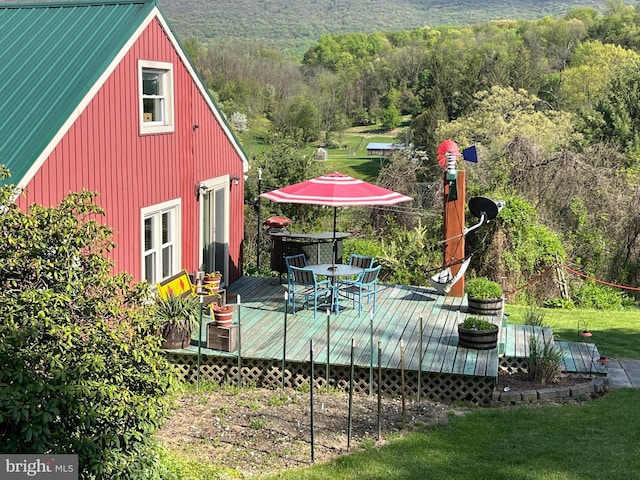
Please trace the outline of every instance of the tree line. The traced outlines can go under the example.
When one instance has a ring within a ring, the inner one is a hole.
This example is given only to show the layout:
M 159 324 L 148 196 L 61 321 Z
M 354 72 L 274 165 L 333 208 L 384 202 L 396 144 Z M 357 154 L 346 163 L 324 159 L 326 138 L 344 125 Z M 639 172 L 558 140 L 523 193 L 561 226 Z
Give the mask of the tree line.
M 416 184 L 433 182 L 441 173 L 436 166 L 435 151 L 441 140 L 452 137 L 461 147 L 476 145 L 481 160 L 478 165 L 465 165 L 471 194 L 509 198 L 520 208 L 531 207 L 535 217 L 526 217 L 560 239 L 561 248 L 546 252 L 550 245 L 537 245 L 538 259 L 524 259 L 522 241 L 526 224 L 518 224 L 519 231 L 506 231 L 507 220 L 496 222 L 491 234 L 495 239 L 470 240 L 470 247 L 486 252 L 475 261 L 476 270 L 501 278 L 508 285 L 515 286 L 559 256 L 589 274 L 611 282 L 634 285 L 638 283 L 640 243 L 638 172 L 640 165 L 640 9 L 610 0 L 603 15 L 591 8 L 575 8 L 560 19 L 493 21 L 466 27 L 416 28 L 408 31 L 324 35 L 304 55 L 301 61 L 252 44 L 230 42 L 208 46 L 192 40 L 186 46 L 226 114 L 239 112 L 249 117 L 249 123 L 267 119 L 270 134 L 302 146 L 316 141 L 331 147 L 350 126 L 378 124 L 385 128 L 398 127 L 401 116 L 410 116 L 411 122 L 401 141 L 413 143 Z M 488 262 L 489 245 L 502 247 L 499 262 Z

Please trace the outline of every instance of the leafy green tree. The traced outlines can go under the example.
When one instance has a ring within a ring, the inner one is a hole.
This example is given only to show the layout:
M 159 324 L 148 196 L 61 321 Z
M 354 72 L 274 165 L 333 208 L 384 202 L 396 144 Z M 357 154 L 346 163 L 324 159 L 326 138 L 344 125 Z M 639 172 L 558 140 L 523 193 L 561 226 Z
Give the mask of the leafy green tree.
M 391 104 L 383 110 L 381 117 L 381 124 L 384 129 L 392 130 L 400 125 L 402 118 L 398 110 L 395 105 Z
M 324 173 L 324 164 L 315 160 L 308 150 L 300 148 L 297 143 L 290 138 L 278 136 L 274 136 L 271 140 L 270 149 L 257 155 L 253 163 L 253 168 L 262 170 L 262 182 L 263 192 L 283 187 L 314 178 Z M 275 204 L 263 200 L 262 205 L 265 215 L 272 214 L 285 215 L 294 220 L 294 224 L 312 223 L 329 213 L 315 205 L 287 204 Z M 246 184 L 245 197 L 248 204 L 254 204 L 257 196 L 257 186 L 253 175 Z
M 476 103 L 470 113 L 438 128 L 436 136 L 440 139 L 452 138 L 461 146 L 477 145 L 482 153 L 482 159 L 485 167 L 481 169 L 469 169 L 472 177 L 487 189 L 504 188 L 512 184 L 515 170 L 522 167 L 520 160 L 509 147 L 516 138 L 530 138 L 536 145 L 535 149 L 543 156 L 575 144 L 581 139 L 574 131 L 575 116 L 568 113 L 543 109 L 539 99 L 525 91 L 495 86 L 488 91 L 478 92 L 476 96 Z
M 587 41 L 577 47 L 572 58 L 570 67 L 564 70 L 561 75 L 560 96 L 560 105 L 562 109 L 591 116 L 596 105 L 606 96 L 609 84 L 618 68 L 639 60 L 640 56 L 637 52 L 612 44 L 603 44 L 599 41 Z
M 448 121 L 445 105 L 441 98 L 437 98 L 435 104 L 418 115 L 413 119 L 410 126 L 412 131 L 412 136 L 415 147 L 423 148 L 433 160 L 433 165 L 436 166 L 436 153 L 438 142 L 436 135 L 436 130 L 439 124 L 444 123 Z
M 637 58 L 626 63 L 616 70 L 608 85 L 604 97 L 594 106 L 597 114 L 593 116 L 587 128 L 593 139 L 602 139 L 609 143 L 620 142 L 626 149 L 628 156 L 627 167 L 636 167 L 640 162 L 640 103 L 640 59 Z
M 316 106 L 311 102 L 307 100 L 303 100 L 298 103 L 294 103 L 290 108 L 286 120 L 286 129 L 292 137 L 299 139 L 301 142 L 306 143 L 312 142 L 318 139 L 320 134 L 319 115 Z
M 158 478 L 157 462 L 152 435 L 164 420 L 168 410 L 167 394 L 172 382 L 170 368 L 159 347 L 158 325 L 146 304 L 148 292 L 145 284 L 134 284 L 128 275 L 112 275 L 113 264 L 106 258 L 111 247 L 110 230 L 97 221 L 104 212 L 94 204 L 95 194 L 85 192 L 69 195 L 56 207 L 31 206 L 27 212 L 21 212 L 12 201 L 13 187 L 0 187 L 0 234 L 0 310 L 3 318 L 0 325 L 0 442 L 3 453 L 66 453 L 79 455 L 81 479 L 108 479 Z M 3 178 L 9 173 L 2 167 Z
M 621 0 L 608 0 L 605 15 L 597 20 L 591 27 L 589 32 L 592 39 L 596 39 L 606 43 L 610 43 L 617 44 L 637 50 L 640 45 L 640 38 L 638 26 L 638 14 L 633 6 L 627 5 Z

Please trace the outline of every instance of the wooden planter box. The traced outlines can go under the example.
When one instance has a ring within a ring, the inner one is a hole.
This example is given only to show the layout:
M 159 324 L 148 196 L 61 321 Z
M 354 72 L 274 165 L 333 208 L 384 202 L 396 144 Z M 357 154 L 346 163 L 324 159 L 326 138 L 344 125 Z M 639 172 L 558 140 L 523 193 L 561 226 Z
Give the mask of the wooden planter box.
M 161 348 L 166 350 L 173 349 L 182 349 L 188 347 L 190 344 L 191 336 L 191 332 L 186 331 L 182 330 L 173 329 L 168 331 L 161 345 Z
M 458 325 L 458 330 L 459 340 L 458 345 L 461 347 L 482 350 L 492 349 L 497 347 L 498 335 L 498 328 L 495 324 L 493 330 L 480 330 L 463 328 L 461 325 Z
M 478 299 L 479 298 L 468 297 L 468 312 L 473 314 L 482 315 L 488 315 L 497 316 L 502 314 L 503 310 L 504 298 Z
M 238 337 L 237 333 L 238 325 L 221 326 L 211 323 L 207 325 L 207 348 L 223 351 L 230 352 L 237 350 Z

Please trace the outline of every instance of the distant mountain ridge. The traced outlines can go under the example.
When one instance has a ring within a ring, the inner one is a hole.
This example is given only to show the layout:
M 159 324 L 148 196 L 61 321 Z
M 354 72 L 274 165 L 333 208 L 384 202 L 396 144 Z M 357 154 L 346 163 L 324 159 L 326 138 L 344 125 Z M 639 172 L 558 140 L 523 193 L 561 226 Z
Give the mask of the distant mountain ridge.
M 591 7 L 602 12 L 606 6 L 606 0 L 488 0 L 482 1 L 470 0 L 265 0 L 258 2 L 254 0 L 158 0 L 161 6 L 178 32 L 181 36 L 220 41 L 236 39 L 255 41 L 288 53 L 300 55 L 316 42 L 322 34 L 408 30 L 416 27 L 483 23 L 490 20 L 541 18 L 545 16 L 561 17 L 574 7 Z
M 463 25 L 482 23 L 491 20 L 541 18 L 545 16 L 560 17 L 575 7 L 590 7 L 602 12 L 606 7 L 606 0 L 487 0 L 480 2 L 472 0 L 263 0 L 157 0 L 182 41 L 194 37 L 206 42 L 213 41 L 220 42 L 234 40 L 251 41 L 292 54 L 299 56 L 317 41 L 321 34 L 407 30 L 422 26 Z M 0 3 L 30 3 L 34 0 L 0 0 Z

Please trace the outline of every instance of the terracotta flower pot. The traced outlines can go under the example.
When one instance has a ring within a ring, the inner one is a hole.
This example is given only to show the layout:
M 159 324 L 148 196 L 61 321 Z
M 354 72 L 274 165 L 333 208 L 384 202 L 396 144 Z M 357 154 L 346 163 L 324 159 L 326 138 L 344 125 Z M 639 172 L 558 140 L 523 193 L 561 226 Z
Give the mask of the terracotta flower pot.
M 216 305 L 212 305 L 211 309 L 213 313 L 214 319 L 215 324 L 219 326 L 228 326 L 232 324 L 233 318 L 233 305 L 226 305 L 222 307 Z
M 221 279 L 220 277 L 215 278 L 209 277 L 205 277 L 203 281 L 203 286 L 212 294 L 214 294 L 218 292 L 220 287 Z

